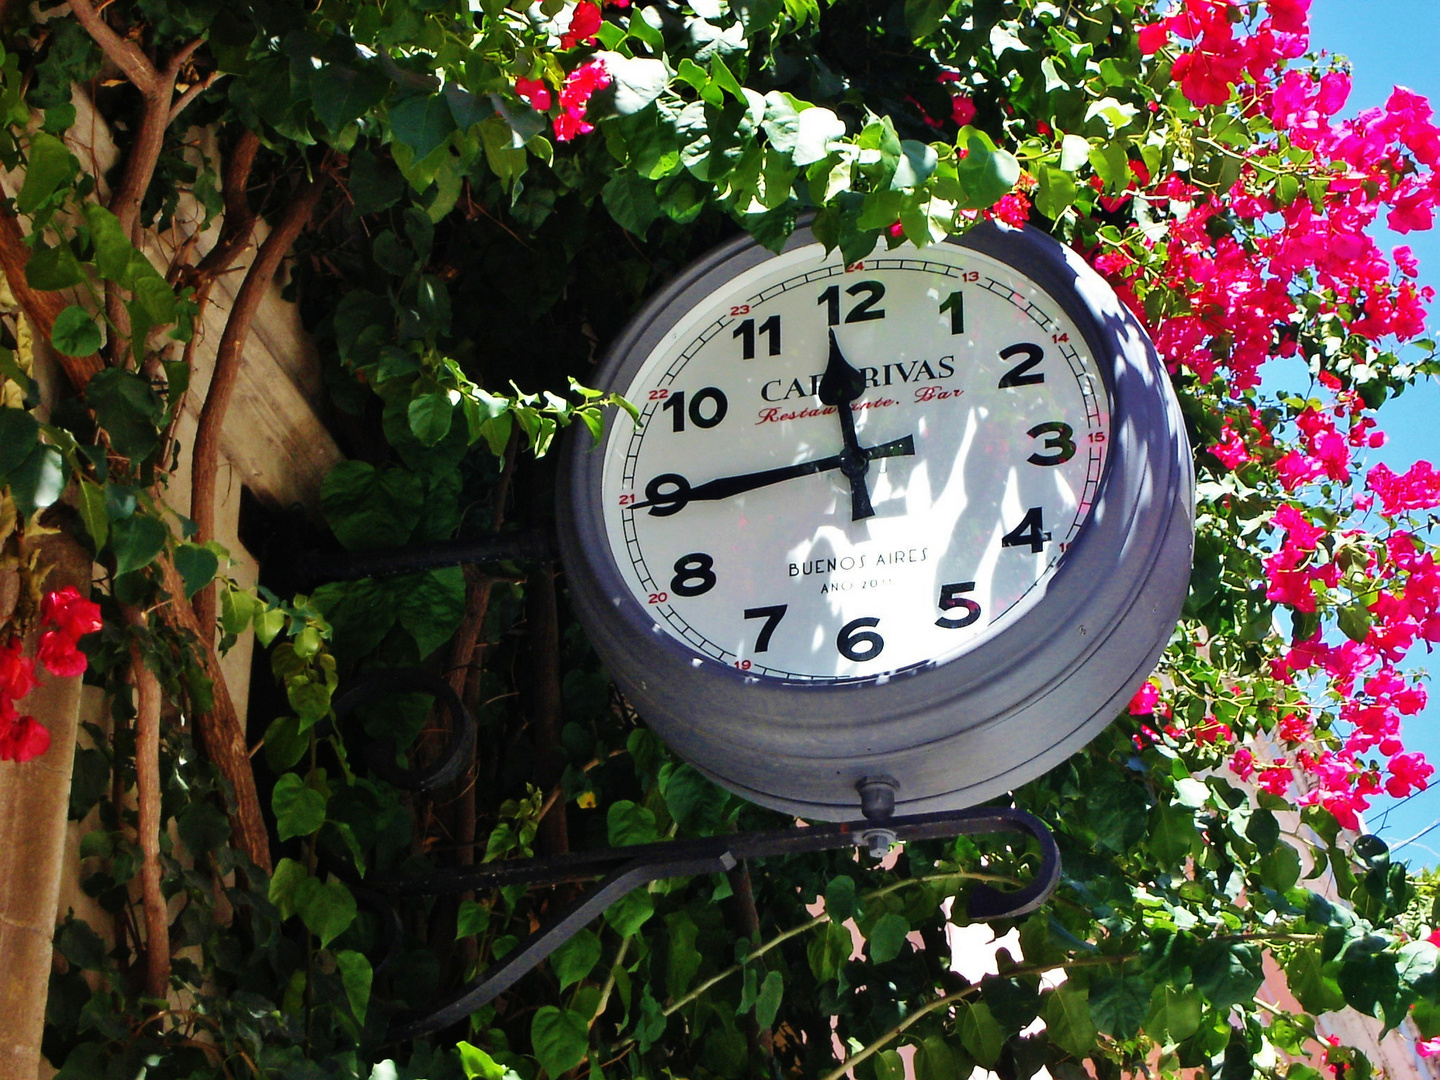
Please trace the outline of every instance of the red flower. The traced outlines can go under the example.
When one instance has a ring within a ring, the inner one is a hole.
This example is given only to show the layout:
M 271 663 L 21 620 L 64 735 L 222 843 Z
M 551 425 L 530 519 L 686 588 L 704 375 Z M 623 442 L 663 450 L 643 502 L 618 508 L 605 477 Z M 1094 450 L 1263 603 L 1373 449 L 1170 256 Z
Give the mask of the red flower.
M 971 123 L 976 114 L 976 108 L 972 99 L 968 94 L 961 93 L 952 98 L 952 119 L 958 126 L 963 127 Z
M 75 639 L 101 629 L 102 623 L 99 605 L 81 597 L 74 586 L 67 587 L 47 593 L 42 602 L 41 613 L 42 621 L 56 623 L 64 634 Z
M 50 732 L 31 717 L 23 715 L 8 723 L 0 718 L 0 760 L 11 760 L 22 763 L 44 754 L 51 742 Z
M 602 62 L 597 60 L 583 65 L 568 74 L 560 96 L 561 115 L 554 119 L 553 126 L 557 141 L 570 141 L 578 135 L 588 133 L 593 130 L 593 125 L 584 120 L 587 102 L 593 94 L 611 82 Z
M 38 657 L 52 674 L 62 677 L 75 677 L 83 674 L 87 666 L 87 658 L 80 652 L 74 639 L 62 631 L 47 631 L 41 639 L 38 651 Z
M 1137 691 L 1129 703 L 1128 710 L 1131 715 L 1152 715 L 1159 699 L 1160 691 L 1156 684 L 1147 680 Z
M 580 0 L 573 10 L 569 28 L 562 37 L 560 45 L 561 49 L 567 49 L 583 42 L 587 44 L 593 43 L 596 35 L 602 23 L 601 9 L 589 0 Z
M 33 660 L 23 655 L 21 641 L 17 636 L 0 648 L 0 701 L 21 699 L 35 686 Z
M 539 111 L 546 111 L 551 107 L 552 97 L 550 89 L 542 79 L 531 79 L 519 76 L 516 81 L 515 89 L 518 96 Z

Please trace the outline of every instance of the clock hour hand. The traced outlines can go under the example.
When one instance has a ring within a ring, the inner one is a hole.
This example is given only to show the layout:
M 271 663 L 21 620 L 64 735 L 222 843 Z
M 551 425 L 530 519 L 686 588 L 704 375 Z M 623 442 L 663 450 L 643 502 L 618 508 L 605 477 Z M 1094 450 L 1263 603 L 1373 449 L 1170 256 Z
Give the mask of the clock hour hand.
M 860 520 L 874 515 L 865 476 L 869 467 L 869 457 L 859 444 L 851 404 L 863 395 L 866 385 L 864 375 L 848 363 L 842 355 L 833 328 L 829 332 L 829 359 L 818 388 L 817 396 L 823 405 L 836 407 L 840 422 L 844 449 L 840 455 L 839 467 L 850 483 L 852 500 L 852 520 Z
M 659 474 L 645 486 L 646 501 L 629 504 L 628 510 L 648 509 L 653 516 L 667 516 L 677 513 L 691 501 L 715 501 L 799 477 L 844 468 L 844 455 L 840 454 L 772 469 L 717 478 L 693 487 L 679 474 Z M 875 458 L 914 455 L 913 435 L 861 450 L 867 461 Z

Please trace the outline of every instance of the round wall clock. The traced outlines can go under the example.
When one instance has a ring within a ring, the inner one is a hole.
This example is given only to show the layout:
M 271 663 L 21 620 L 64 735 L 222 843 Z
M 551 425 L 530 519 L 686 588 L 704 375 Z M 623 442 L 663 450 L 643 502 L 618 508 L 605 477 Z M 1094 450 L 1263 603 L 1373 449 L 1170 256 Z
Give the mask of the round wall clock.
M 760 804 L 822 820 L 858 818 L 862 781 L 894 783 L 897 809 L 911 814 L 973 805 L 1038 775 L 1081 747 L 1115 716 L 1152 668 L 1176 623 L 1190 574 L 1193 509 L 1191 457 L 1177 403 L 1151 343 L 1108 286 L 1074 254 L 1039 232 L 984 225 L 949 243 L 877 251 L 849 266 L 802 228 L 776 256 L 745 237 L 711 252 L 647 305 L 613 347 L 599 380 L 638 406 L 640 421 L 613 415 L 598 446 L 578 437 L 567 447 L 560 508 L 562 552 L 576 609 L 614 678 L 662 739 L 719 783 Z

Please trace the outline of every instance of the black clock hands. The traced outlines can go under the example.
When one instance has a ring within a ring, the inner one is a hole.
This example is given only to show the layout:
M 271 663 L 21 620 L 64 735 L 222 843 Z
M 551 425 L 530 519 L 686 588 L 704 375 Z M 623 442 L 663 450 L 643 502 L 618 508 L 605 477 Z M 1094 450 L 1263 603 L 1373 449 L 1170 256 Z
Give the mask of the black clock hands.
M 848 363 L 842 355 L 833 328 L 829 332 L 829 357 L 827 367 L 819 384 L 817 396 L 823 405 L 836 407 L 839 418 L 844 444 L 839 467 L 850 483 L 852 502 L 852 520 L 860 520 L 874 515 L 865 476 L 869 468 L 869 456 L 858 441 L 851 404 L 863 395 L 866 385 L 864 375 Z
M 871 459 L 915 454 L 913 435 L 868 448 L 860 446 L 851 405 L 863 395 L 867 385 L 864 375 L 845 360 L 832 328 L 829 332 L 829 360 L 815 392 L 822 405 L 837 409 L 844 447 L 839 454 L 782 467 L 717 478 L 693 487 L 680 473 L 664 473 L 653 477 L 645 487 L 645 501 L 628 503 L 628 510 L 647 509 L 652 516 L 668 516 L 681 512 L 690 502 L 719 500 L 807 475 L 839 469 L 851 485 L 852 520 L 861 520 L 875 515 L 865 479 Z
M 671 473 L 657 475 L 645 486 L 646 501 L 629 504 L 628 510 L 648 509 L 653 516 L 668 516 L 682 511 L 689 502 L 720 500 L 763 487 L 811 474 L 845 468 L 846 457 L 845 453 L 767 470 L 718 478 L 693 487 L 684 476 Z M 911 455 L 915 454 L 913 436 L 906 437 L 861 450 L 866 468 L 870 459 Z

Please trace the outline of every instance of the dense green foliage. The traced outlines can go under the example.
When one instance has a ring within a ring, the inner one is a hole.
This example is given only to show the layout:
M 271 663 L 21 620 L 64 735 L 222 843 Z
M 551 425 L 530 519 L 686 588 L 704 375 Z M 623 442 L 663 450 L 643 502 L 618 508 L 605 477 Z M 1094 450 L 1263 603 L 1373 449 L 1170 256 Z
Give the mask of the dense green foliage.
M 1025 882 L 1034 855 L 996 842 L 912 843 L 889 869 L 855 853 L 803 856 L 637 891 L 462 1029 L 413 1046 L 382 1046 L 386 1023 L 486 968 L 566 897 L 516 888 L 407 905 L 400 951 L 385 964 L 383 921 L 356 886 L 366 873 L 449 865 L 470 835 L 478 862 L 556 850 L 555 823 L 572 850 L 787 824 L 724 793 L 670 755 L 614 692 L 560 595 L 558 637 L 544 633 L 547 565 L 445 569 L 287 590 L 280 548 L 259 592 L 228 587 L 226 551 L 164 506 L 174 419 L 189 389 L 189 342 L 204 290 L 181 257 L 165 275 L 133 243 L 178 229 L 220 230 L 225 162 L 249 131 L 260 137 L 246 205 L 276 220 L 308 179 L 329 184 L 296 247 L 290 290 L 314 334 L 345 462 L 324 483 L 324 552 L 379 550 L 517 528 L 548 529 L 554 478 L 547 451 L 561 428 L 596 428 L 611 401 L 589 387 L 596 357 L 642 301 L 689 260 L 741 229 L 773 248 L 810 212 L 817 235 L 858 259 L 880 242 L 936 242 L 998 204 L 1084 250 L 1123 253 L 1107 268 L 1157 327 L 1199 311 L 1198 290 L 1172 273 L 1166 233 L 1185 219 L 1173 203 L 1123 195 L 1182 175 L 1188 196 L 1216 203 L 1201 235 L 1258 262 L 1268 221 L 1232 211 L 1235 184 L 1281 208 L 1328 195 L 1328 164 L 1293 143 L 1239 92 L 1223 105 L 1196 105 L 1171 76 L 1172 52 L 1142 56 L 1133 26 L 1149 7 L 1131 0 L 907 0 L 903 3 L 690 0 L 608 9 L 594 46 L 558 46 L 574 6 L 405 0 L 318 3 L 115 0 L 102 17 L 159 63 L 198 36 L 179 81 L 201 89 L 165 137 L 132 231 L 93 194 L 117 187 L 66 148 L 78 83 L 133 157 L 144 100 L 78 20 L 7 10 L 0 162 L 26 169 L 12 208 L 29 225 L 28 285 L 40 291 L 75 289 L 49 337 L 70 358 L 100 352 L 104 367 L 39 421 L 24 339 L 1 351 L 0 472 L 22 520 L 53 505 L 104 568 L 105 631 L 90 652 L 93 676 L 111 690 L 114 732 L 77 751 L 72 817 L 99 822 L 83 840 L 84 887 L 114 919 L 109 944 L 78 919 L 60 926 L 45 1049 L 64 1077 L 561 1077 L 902 1077 L 905 1045 L 922 1080 L 992 1069 L 1005 1080 L 1111 1078 L 1150 1067 L 1313 1080 L 1317 1014 L 1345 1007 L 1440 1035 L 1432 900 L 1376 840 L 1341 832 L 1335 814 L 1285 786 L 1257 792 L 1225 769 L 1237 738 L 1260 754 L 1285 714 L 1313 699 L 1316 746 L 1339 742 L 1345 692 L 1317 678 L 1285 679 L 1272 664 L 1322 624 L 1330 641 L 1367 639 L 1372 598 L 1390 582 L 1371 555 L 1404 526 L 1403 514 L 1326 550 L 1346 573 L 1290 624 L 1266 589 L 1274 512 L 1290 495 L 1275 467 L 1319 393 L 1313 381 L 1275 397 L 1188 364 L 1174 366 L 1203 481 L 1197 570 L 1185 619 L 1165 663 L 1174 732 L 1141 732 L 1149 716 L 1125 716 L 1083 753 L 1013 796 L 1056 830 L 1066 873 L 1057 897 L 1019 925 L 1020 955 L 1001 950 L 998 973 L 971 982 L 951 970 L 946 920 L 960 921 L 973 882 Z M 253 627 L 280 691 L 256 689 L 249 736 L 276 860 L 267 875 L 233 841 L 225 783 L 179 722 L 163 728 L 162 879 L 173 917 L 170 1004 L 144 996 L 137 818 L 121 795 L 136 783 L 129 667 L 137 639 L 176 712 L 189 718 L 212 708 L 202 643 L 160 617 L 219 580 L 220 649 Z M 454 674 L 482 733 L 471 790 L 412 795 L 378 779 L 360 747 L 391 738 L 407 760 L 428 760 L 446 733 L 423 695 L 394 698 L 335 721 L 335 695 L 369 670 L 418 664 Z M 1265 335 L 1264 354 L 1295 354 L 1375 407 L 1429 367 L 1355 331 L 1331 281 L 1306 269 L 1293 329 Z M 516 93 L 516 79 L 543 80 L 553 96 L 597 50 L 612 81 L 583 110 L 596 129 L 567 137 Z M 1305 1013 L 1289 1016 L 1256 1003 L 1266 950 L 1280 962 Z M 1229 468 L 1206 449 L 1257 416 L 1249 463 Z M 1356 509 L 1351 491 L 1315 489 L 1313 516 L 1338 530 Z M 1228 375 L 1242 371 L 1222 320 L 1203 348 Z M 562 722 L 546 733 L 541 675 L 556 660 Z M 1352 1080 L 1370 1075 L 1363 1054 L 1332 1047 Z M 192 125 L 217 133 L 220 160 L 207 157 Z M 186 597 L 165 593 L 163 561 L 177 569 Z M 160 612 L 138 627 L 123 608 Z

